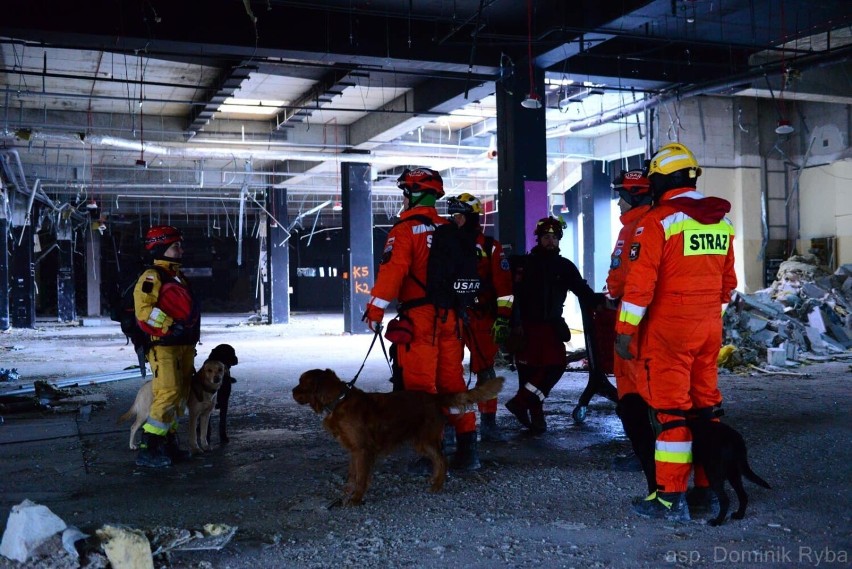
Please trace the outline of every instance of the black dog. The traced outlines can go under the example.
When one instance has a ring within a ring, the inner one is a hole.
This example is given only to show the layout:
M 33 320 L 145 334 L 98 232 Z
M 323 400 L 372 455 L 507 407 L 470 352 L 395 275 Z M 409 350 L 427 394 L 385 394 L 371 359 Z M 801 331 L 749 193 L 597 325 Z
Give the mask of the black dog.
M 720 507 L 718 516 L 708 521 L 709 525 L 716 526 L 723 524 L 730 506 L 730 501 L 724 487 L 725 480 L 729 481 L 737 495 L 739 507 L 731 517 L 736 520 L 744 517 L 748 501 L 748 497 L 743 486 L 742 478 L 745 477 L 754 483 L 767 489 L 771 488 L 769 484 L 752 471 L 747 460 L 747 448 L 742 436 L 731 426 L 718 422 L 701 419 L 687 419 L 687 425 L 691 430 L 693 438 L 692 446 L 693 464 L 702 466 L 710 483 L 710 487 L 718 498 Z
M 223 444 L 230 442 L 227 433 L 227 418 L 229 399 L 231 394 L 232 386 L 236 381 L 231 375 L 230 368 L 238 364 L 238 359 L 232 346 L 228 344 L 220 344 L 213 349 L 207 359 L 218 360 L 224 364 L 225 368 L 224 378 L 221 385 L 216 395 L 216 406 L 219 410 L 219 422 L 218 426 L 220 443 Z M 207 439 L 209 444 L 211 426 L 207 433 Z

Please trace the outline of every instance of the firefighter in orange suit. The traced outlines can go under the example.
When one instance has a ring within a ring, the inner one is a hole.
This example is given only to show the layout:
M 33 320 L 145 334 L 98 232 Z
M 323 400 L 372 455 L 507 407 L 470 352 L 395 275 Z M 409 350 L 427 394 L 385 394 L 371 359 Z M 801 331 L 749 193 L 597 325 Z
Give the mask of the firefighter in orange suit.
M 381 324 L 386 309 L 395 299 L 399 301 L 398 311 L 410 318 L 413 324 L 413 339 L 410 344 L 397 346 L 397 362 L 401 369 L 404 389 L 434 393 L 458 393 L 466 390 L 463 369 L 464 348 L 461 319 L 454 309 L 439 309 L 425 298 L 427 265 L 432 234 L 436 227 L 450 222 L 438 214 L 434 202 L 444 196 L 443 181 L 438 172 L 427 167 L 404 171 L 396 183 L 403 193 L 404 208 L 399 220 L 388 234 L 375 283 L 363 317 L 373 331 Z M 456 470 L 475 470 L 480 468 L 477 446 L 475 413 L 463 409 L 446 409 L 448 421 L 456 430 L 457 447 L 449 467 Z M 422 457 L 409 466 L 409 472 L 431 474 L 432 468 L 428 460 Z
M 149 335 L 145 353 L 153 374 L 152 387 L 153 399 L 147 420 L 143 425 L 139 452 L 136 461 L 137 466 L 157 468 L 166 467 L 178 460 L 188 458 L 189 453 L 180 449 L 176 432 L 178 416 L 183 414 L 194 369 L 195 347 L 200 337 L 200 322 L 198 304 L 193 296 L 188 282 L 180 269 L 183 252 L 183 238 L 179 230 L 170 226 L 153 226 L 146 233 L 143 246 L 153 258 L 153 265 L 141 274 L 134 289 L 134 308 L 139 327 Z
M 637 384 L 640 393 L 652 409 L 657 433 L 655 445 L 656 493 L 633 507 L 642 516 L 683 522 L 690 519 L 686 494 L 692 459 L 692 436 L 685 423 L 686 413 L 711 420 L 722 399 L 717 383 L 717 359 L 722 340 L 721 306 L 728 302 L 736 283 L 732 242 L 735 231 L 726 216 L 731 204 L 721 198 L 705 197 L 694 188 L 701 171 L 692 152 L 681 143 L 664 145 L 652 158 L 647 169 L 655 206 L 637 224 L 629 253 L 630 264 L 616 326 L 616 353 L 626 360 L 638 358 L 646 374 Z M 696 485 L 706 486 L 706 482 L 696 472 Z
M 477 377 L 477 385 L 495 377 L 494 362 L 498 349 L 498 340 L 501 344 L 508 334 L 512 307 L 512 274 L 501 243 L 494 238 L 485 236 L 480 225 L 480 215 L 483 211 L 481 201 L 469 193 L 463 193 L 456 197 L 448 198 L 447 211 L 459 227 L 469 226 L 477 229 L 476 247 L 479 258 L 477 270 L 484 288 L 468 312 L 468 319 L 464 327 L 464 343 L 470 353 L 470 369 Z M 480 415 L 480 436 L 483 441 L 504 442 L 506 438 L 496 424 L 497 398 L 478 403 Z
M 642 371 L 638 366 L 638 359 L 626 360 L 615 354 L 614 359 L 614 368 L 618 397 L 616 411 L 622 422 L 625 434 L 631 442 L 634 453 L 623 466 L 616 461 L 616 466 L 621 469 L 633 469 L 632 465 L 637 459 L 646 477 L 650 495 L 656 488 L 653 451 L 655 435 L 648 418 L 648 406 L 639 394 L 637 386 L 637 376 Z M 628 259 L 628 253 L 632 244 L 636 225 L 650 208 L 651 200 L 650 184 L 642 170 L 633 170 L 622 173 L 612 186 L 619 196 L 620 219 L 622 226 L 616 241 L 606 282 L 608 298 L 617 303 L 624 294 L 624 286 L 631 264 Z

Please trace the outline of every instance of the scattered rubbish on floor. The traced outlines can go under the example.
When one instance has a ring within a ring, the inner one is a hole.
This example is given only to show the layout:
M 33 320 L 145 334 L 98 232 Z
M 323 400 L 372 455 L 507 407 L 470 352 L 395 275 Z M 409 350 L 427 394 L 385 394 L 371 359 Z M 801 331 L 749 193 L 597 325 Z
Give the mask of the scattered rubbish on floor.
M 222 550 L 236 534 L 237 526 L 209 523 L 200 530 L 192 530 L 159 526 L 148 531 L 117 524 L 104 524 L 91 536 L 72 526 L 68 525 L 45 506 L 26 500 L 12 507 L 0 545 L 0 554 L 9 559 L 23 563 L 28 562 L 38 566 L 66 566 L 107 567 L 106 559 L 113 569 L 130 569 L 155 568 L 154 560 L 159 556 L 174 551 Z
M 17 368 L 5 369 L 7 368 L 0 368 L 0 381 L 9 381 L 7 382 L 17 381 L 20 379 L 20 375 L 18 372 Z

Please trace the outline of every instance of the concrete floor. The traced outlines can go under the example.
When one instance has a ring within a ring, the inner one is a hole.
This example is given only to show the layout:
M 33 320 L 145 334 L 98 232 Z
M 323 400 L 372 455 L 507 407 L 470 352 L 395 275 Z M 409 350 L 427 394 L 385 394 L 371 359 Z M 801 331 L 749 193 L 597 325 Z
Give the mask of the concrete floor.
M 772 491 L 747 485 L 751 500 L 746 519 L 710 529 L 701 518 L 679 526 L 643 520 L 630 513 L 630 500 L 643 494 L 642 475 L 611 470 L 612 458 L 629 451 L 611 402 L 595 397 L 585 424 L 576 424 L 570 415 L 588 377 L 587 372 L 567 372 L 546 403 L 549 431 L 532 437 L 501 406 L 497 420 L 510 436 L 508 442 L 481 444 L 483 470 L 467 476 L 451 476 L 442 494 L 428 494 L 426 480 L 404 474 L 412 451 L 402 450 L 378 464 L 364 507 L 337 507 L 349 459 L 309 410 L 295 404 L 290 393 L 300 373 L 313 367 L 332 368 L 343 378 L 352 379 L 365 359 L 371 336 L 343 334 L 343 318 L 335 315 L 295 314 L 288 325 L 250 325 L 248 315 L 205 316 L 198 365 L 217 343 L 232 343 L 240 359 L 231 403 L 230 444 L 163 472 L 139 470 L 127 445 L 128 425 L 115 425 L 115 419 L 129 407 L 142 380 L 138 377 L 76 388 L 82 396 L 104 401 L 90 407 L 5 413 L 0 436 L 0 525 L 11 507 L 26 498 L 45 505 L 70 524 L 89 532 L 109 522 L 146 530 L 165 526 L 196 529 L 209 522 L 239 526 L 236 537 L 223 550 L 175 553 L 161 566 L 184 567 L 572 567 L 757 566 L 743 561 L 746 552 L 762 552 L 760 567 L 815 566 L 817 552 L 836 555 L 852 549 L 849 490 L 852 426 L 848 419 L 850 362 L 849 358 L 791 370 L 799 375 L 722 375 L 728 421 L 746 435 L 752 467 L 773 485 Z M 38 379 L 65 380 L 120 371 L 136 362 L 114 322 L 75 328 L 40 322 L 37 330 L 13 330 L 0 334 L 0 367 L 17 368 L 24 386 Z M 369 391 L 390 391 L 388 368 L 377 346 L 367 359 L 356 386 Z M 499 401 L 504 404 L 517 387 L 517 374 L 502 368 L 507 383 Z M 792 552 L 791 562 L 769 558 L 781 551 Z M 0 567 L 16 566 L 0 558 Z

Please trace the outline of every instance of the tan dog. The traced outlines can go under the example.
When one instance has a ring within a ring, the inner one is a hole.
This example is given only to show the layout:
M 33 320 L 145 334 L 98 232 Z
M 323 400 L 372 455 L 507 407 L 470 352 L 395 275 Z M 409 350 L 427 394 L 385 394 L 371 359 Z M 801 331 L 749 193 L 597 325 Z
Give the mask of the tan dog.
M 129 410 L 118 418 L 117 423 L 125 422 L 135 416 L 135 419 L 130 429 L 129 448 L 132 450 L 137 450 L 138 446 L 135 440 L 138 429 L 144 424 L 147 419 L 153 399 L 152 386 L 152 382 L 147 380 L 140 388 L 132 405 Z
M 202 447 L 198 446 L 196 430 L 200 421 L 204 430 L 200 432 L 206 433 L 208 428 L 210 415 L 214 406 L 215 395 L 222 383 L 224 376 L 224 366 L 221 362 L 214 360 L 207 360 L 199 371 L 194 374 L 191 382 L 189 398 L 187 405 L 189 409 L 189 434 L 190 448 L 194 455 L 209 449 L 209 445 L 203 436 Z M 132 405 L 129 410 L 118 418 L 117 424 L 136 417 L 130 429 L 129 448 L 134 451 L 139 447 L 135 441 L 137 431 L 147 420 L 153 400 L 152 382 L 148 381 L 141 386 Z
M 454 394 L 435 394 L 413 391 L 395 391 L 387 393 L 367 393 L 340 380 L 332 370 L 313 369 L 303 373 L 293 391 L 294 400 L 299 404 L 308 405 L 317 413 L 326 413 L 322 424 L 350 454 L 350 461 L 345 502 L 352 505 L 360 504 L 369 484 L 374 464 L 378 457 L 407 442 L 411 443 L 418 453 L 432 460 L 431 491 L 441 491 L 446 475 L 447 465 L 441 450 L 441 445 L 446 417 L 442 409 L 450 407 L 464 407 L 496 397 L 503 386 L 504 378 L 499 377 L 480 384 L 475 389 Z
M 198 371 L 192 377 L 187 405 L 189 411 L 188 436 L 190 450 L 194 455 L 211 450 L 206 436 L 208 432 L 210 416 L 215 406 L 215 396 L 222 384 L 225 372 L 225 366 L 221 361 L 208 359 Z

